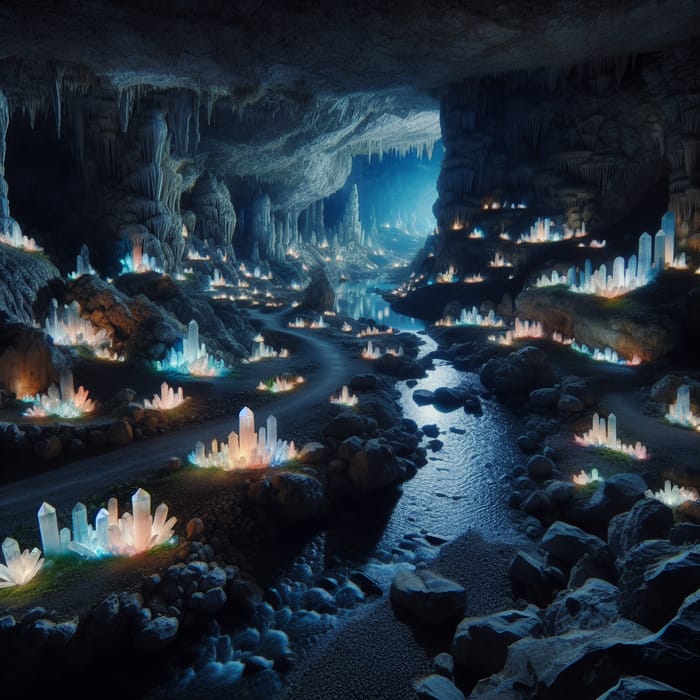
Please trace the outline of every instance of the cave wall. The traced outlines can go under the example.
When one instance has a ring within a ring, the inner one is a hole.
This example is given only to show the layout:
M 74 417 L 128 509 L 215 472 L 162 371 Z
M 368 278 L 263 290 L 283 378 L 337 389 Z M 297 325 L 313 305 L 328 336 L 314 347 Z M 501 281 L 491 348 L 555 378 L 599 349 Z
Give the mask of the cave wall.
M 700 243 L 700 172 L 697 165 L 700 148 L 700 50 L 696 42 L 644 55 L 628 55 L 567 67 L 512 72 L 464 81 L 445 90 L 441 98 L 441 124 L 445 153 L 438 182 L 438 199 L 433 209 L 442 235 L 479 225 L 518 234 L 527 229 L 514 230 L 518 212 L 483 210 L 493 202 L 527 203 L 529 221 L 540 215 L 559 216 L 573 229 L 585 222 L 589 231 L 609 233 L 639 205 L 646 192 L 659 181 L 669 189 L 668 207 L 676 214 L 677 233 L 682 245 Z

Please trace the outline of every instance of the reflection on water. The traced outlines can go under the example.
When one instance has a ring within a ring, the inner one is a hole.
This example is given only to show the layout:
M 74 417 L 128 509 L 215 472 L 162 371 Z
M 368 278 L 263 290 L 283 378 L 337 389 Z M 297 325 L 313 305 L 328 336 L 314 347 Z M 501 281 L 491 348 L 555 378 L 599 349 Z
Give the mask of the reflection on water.
M 374 289 L 390 290 L 393 286 L 386 284 L 380 283 L 375 280 L 365 280 L 356 282 L 341 282 L 336 291 L 336 311 L 356 319 L 363 318 L 372 318 L 379 324 L 385 324 L 399 329 L 403 331 L 418 331 L 424 329 L 425 325 L 422 320 L 413 318 L 394 312 L 381 295 L 372 291 Z

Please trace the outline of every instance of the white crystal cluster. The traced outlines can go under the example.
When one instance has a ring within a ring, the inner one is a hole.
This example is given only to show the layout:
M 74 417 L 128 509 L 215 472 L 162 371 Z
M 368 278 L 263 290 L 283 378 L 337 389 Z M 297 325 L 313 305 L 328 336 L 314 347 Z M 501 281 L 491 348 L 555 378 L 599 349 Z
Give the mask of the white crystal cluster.
M 322 316 L 319 316 L 317 320 L 312 321 L 309 327 L 309 328 L 314 329 L 320 329 L 327 328 L 327 325 L 324 320 Z
M 544 243 L 557 242 L 574 238 L 586 237 L 587 233 L 583 222 L 581 230 L 571 230 L 566 224 L 561 232 L 554 228 L 554 223 L 551 219 L 545 218 L 538 218 L 530 228 L 530 232 L 522 234 L 516 242 L 517 244 L 526 243 L 540 244 Z
M 593 468 L 589 473 L 582 469 L 578 474 L 576 474 L 572 477 L 573 481 L 576 485 L 584 486 L 594 482 L 598 482 L 604 479 L 601 477 L 597 468 Z
M 457 270 L 454 266 L 450 264 L 447 270 L 443 272 L 437 274 L 435 279 L 436 283 L 441 284 L 450 284 L 455 283 L 459 281 Z
M 43 550 L 46 557 L 64 556 L 72 552 L 86 558 L 97 558 L 105 556 L 133 556 L 166 542 L 174 536 L 173 528 L 178 519 L 173 517 L 168 518 L 168 508 L 162 502 L 151 516 L 151 495 L 140 487 L 132 496 L 132 513 L 126 512 L 120 517 L 118 511 L 118 502 L 116 498 L 109 498 L 107 509 L 101 508 L 95 516 L 94 527 L 88 523 L 86 506 L 78 501 L 72 511 L 72 529 L 65 527 L 59 530 L 56 509 L 44 501 L 37 514 Z
M 386 348 L 386 350 L 382 350 L 379 346 L 375 346 L 371 340 L 370 340 L 362 351 L 361 356 L 363 359 L 376 360 L 380 358 L 385 354 L 390 354 L 401 358 L 404 354 L 403 347 L 400 345 L 398 349 L 392 348 Z
M 615 414 L 610 413 L 607 420 L 594 413 L 592 420 L 592 426 L 590 431 L 588 431 L 581 436 L 577 435 L 574 436 L 577 444 L 584 446 L 591 446 L 604 447 L 628 455 L 634 459 L 641 460 L 646 459 L 648 455 L 647 448 L 638 441 L 633 445 L 624 444 L 617 437 L 617 426 Z
M 293 321 L 288 322 L 288 327 L 291 328 L 301 329 L 306 327 L 306 323 L 303 318 L 298 317 Z
M 218 360 L 208 353 L 205 343 L 199 343 L 199 333 L 197 320 L 192 319 L 188 326 L 188 335 L 181 341 L 182 349 L 171 348 L 163 361 L 155 361 L 155 368 L 160 371 L 173 371 L 183 374 L 212 377 L 224 375 L 229 369 L 222 360 Z
M 487 336 L 489 340 L 504 345 L 510 345 L 516 340 L 521 339 L 532 338 L 537 339 L 545 337 L 545 333 L 541 322 L 536 321 L 522 320 L 515 317 L 514 324 L 514 328 L 507 331 L 503 334 Z
M 21 228 L 17 222 L 9 218 L 4 218 L 5 226 L 0 232 L 0 243 L 29 252 L 42 252 L 43 248 L 37 244 L 35 240 L 22 234 Z
M 508 268 L 513 267 L 513 263 L 508 261 L 499 251 L 496 251 L 492 260 L 488 264 L 489 267 L 494 268 Z
M 148 255 L 143 251 L 144 242 L 142 238 L 134 237 L 131 242 L 131 249 L 124 257 L 120 259 L 121 269 L 121 274 L 134 273 L 142 273 L 150 271 L 162 272 L 155 258 Z
M 108 333 L 103 329 L 99 329 L 90 321 L 81 317 L 80 312 L 80 306 L 76 300 L 68 305 L 60 305 L 54 297 L 51 301 L 51 308 L 45 323 L 45 330 L 52 338 L 56 345 L 83 345 L 95 350 L 102 350 L 111 346 L 111 339 Z
M 278 358 L 288 358 L 290 355 L 289 350 L 285 348 L 280 349 L 280 351 L 276 351 L 273 347 L 265 344 L 265 339 L 262 335 L 258 335 L 254 339 L 255 344 L 251 355 L 247 361 L 250 362 L 255 362 L 266 359 Z
M 144 408 L 164 411 L 176 408 L 182 404 L 185 400 L 183 388 L 179 386 L 176 391 L 166 383 L 168 382 L 162 382 L 160 394 L 155 394 L 151 400 L 147 399 L 144 400 Z
M 27 548 L 21 552 L 17 540 L 7 537 L 2 544 L 2 548 L 5 564 L 0 564 L 0 588 L 5 588 L 24 585 L 35 577 L 44 564 L 40 549 L 34 548 L 30 552 Z
M 677 391 L 676 401 L 669 405 L 669 410 L 665 417 L 669 421 L 687 427 L 700 430 L 700 417 L 695 415 L 692 411 L 690 404 L 690 385 L 681 385 Z
M 337 396 L 332 395 L 330 398 L 330 403 L 340 405 L 351 407 L 358 405 L 358 397 L 352 394 L 348 386 L 344 385 Z
M 52 383 L 46 394 L 38 394 L 34 396 L 26 396 L 21 399 L 26 402 L 32 402 L 35 404 L 23 414 L 30 417 L 45 417 L 52 415 L 68 419 L 81 417 L 84 413 L 89 413 L 95 410 L 95 402 L 89 398 L 89 392 L 81 386 L 75 390 L 72 372 L 68 371 L 61 374 L 59 387 Z
M 239 432 L 230 432 L 227 441 L 219 443 L 216 439 L 212 440 L 211 448 L 208 452 L 203 443 L 198 442 L 188 458 L 190 462 L 200 467 L 214 467 L 226 470 L 240 469 L 261 468 L 283 464 L 296 456 L 294 442 L 281 441 L 277 436 L 277 419 L 273 416 L 269 416 L 265 427 L 261 426 L 256 434 L 255 427 L 254 412 L 245 406 L 239 413 Z
M 670 507 L 676 507 L 687 501 L 694 501 L 698 499 L 698 493 L 694 488 L 680 487 L 672 483 L 668 480 L 665 480 L 663 489 L 655 492 L 650 489 L 645 492 L 645 497 L 654 498 L 662 502 Z
M 443 318 L 434 325 L 439 326 L 476 326 L 496 328 L 505 327 L 505 323 L 501 317 L 495 315 L 495 311 L 491 310 L 485 315 L 481 314 L 476 306 L 473 306 L 471 310 L 462 309 L 459 319 L 455 319 L 449 316 Z
M 674 256 L 675 238 L 675 218 L 672 212 L 667 212 L 662 218 L 661 223 L 662 227 L 653 238 L 646 232 L 639 237 L 637 254 L 626 260 L 620 255 L 613 262 L 611 270 L 604 264 L 593 270 L 591 260 L 586 260 L 582 271 L 570 266 L 566 276 L 554 271 L 549 275 L 543 274 L 535 282 L 535 287 L 544 287 L 558 285 L 565 285 L 573 292 L 611 298 L 623 295 L 651 282 L 656 274 L 667 267 L 687 269 L 685 254 Z
M 274 393 L 281 393 L 293 390 L 300 384 L 304 383 L 304 378 L 300 376 L 294 377 L 292 378 L 278 376 L 268 381 L 260 381 L 256 388 L 260 391 Z
M 88 246 L 84 244 L 81 247 L 80 253 L 76 257 L 76 267 L 75 271 L 71 272 L 67 275 L 68 279 L 74 280 L 84 275 L 97 275 L 96 271 L 91 264 Z
M 579 344 L 572 338 L 571 342 L 567 342 L 574 351 L 584 354 L 596 361 L 604 362 L 629 366 L 638 366 L 642 361 L 636 353 L 631 360 L 622 359 L 617 352 L 611 348 L 606 346 L 604 349 L 595 348 L 591 349 L 585 344 Z
M 393 334 L 393 328 L 388 328 L 384 330 L 380 330 L 377 326 L 369 326 L 357 333 L 357 337 L 361 338 L 364 337 L 370 337 L 389 334 Z

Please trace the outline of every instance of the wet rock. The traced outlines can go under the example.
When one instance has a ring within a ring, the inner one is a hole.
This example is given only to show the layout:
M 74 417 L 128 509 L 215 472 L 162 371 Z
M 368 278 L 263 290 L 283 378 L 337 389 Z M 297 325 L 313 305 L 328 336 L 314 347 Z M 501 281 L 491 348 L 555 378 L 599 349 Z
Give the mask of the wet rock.
M 502 669 L 506 660 L 509 646 L 516 641 L 531 635 L 539 635 L 542 625 L 537 608 L 531 605 L 524 610 L 508 610 L 486 616 L 465 618 L 458 626 L 452 643 L 451 650 L 456 666 L 471 675 L 481 678 L 497 672 Z
M 279 630 L 268 630 L 262 636 L 256 653 L 273 661 L 275 670 L 282 671 L 287 670 L 293 660 L 293 653 L 289 647 L 289 641 L 287 635 L 283 632 Z
M 544 480 L 551 478 L 553 472 L 556 466 L 550 459 L 541 454 L 537 454 L 530 458 L 527 465 L 527 469 L 528 473 L 533 479 Z
M 351 608 L 365 600 L 365 596 L 360 587 L 350 581 L 339 588 L 335 596 L 335 600 L 338 607 L 343 608 Z
M 413 392 L 412 397 L 415 403 L 419 405 L 428 405 L 434 403 L 434 394 L 432 391 L 419 389 Z
M 596 491 L 588 501 L 572 503 L 565 515 L 567 520 L 585 525 L 607 525 L 611 518 L 620 513 L 630 510 L 633 505 L 644 496 L 647 486 L 643 478 L 637 474 L 631 473 L 620 473 L 613 476 L 600 483 Z
M 419 700 L 464 700 L 465 696 L 449 679 L 442 675 L 434 674 L 414 680 L 412 686 Z
M 558 560 L 566 564 L 572 565 L 586 553 L 592 553 L 605 547 L 606 543 L 596 536 L 586 532 L 576 526 L 560 521 L 555 521 L 548 529 L 543 536 L 541 544 L 543 549 Z
M 482 408 L 480 400 L 475 396 L 467 396 L 464 401 L 463 408 L 466 413 L 472 414 L 478 416 L 482 415 Z
M 433 397 L 433 404 L 440 408 L 454 410 L 463 405 L 466 398 L 466 393 L 460 390 L 447 387 L 438 387 L 435 391 Z
M 399 572 L 394 579 L 391 586 L 391 600 L 394 605 L 406 610 L 423 622 L 432 625 L 439 625 L 453 618 L 463 612 L 467 597 L 466 590 L 460 585 L 426 569 L 413 571 L 405 570 Z
M 452 679 L 454 672 L 454 660 L 451 654 L 443 652 L 436 655 L 433 660 L 433 666 L 436 673 L 447 678 Z
M 619 591 L 615 585 L 601 579 L 591 578 L 585 582 L 583 586 L 573 591 L 564 591 L 558 594 L 555 599 L 546 610 L 543 617 L 544 625 L 548 635 L 562 634 L 575 629 L 596 629 L 607 625 L 620 617 L 618 602 Z
M 526 599 L 539 605 L 544 605 L 550 602 L 553 592 L 564 585 L 562 572 L 557 570 L 553 567 L 547 566 L 544 561 L 529 553 L 518 550 L 509 567 L 509 574 L 515 593 L 523 595 Z
M 373 578 L 361 571 L 354 571 L 349 574 L 349 579 L 361 589 L 364 594 L 369 595 L 383 595 L 383 591 L 380 585 Z
M 441 450 L 444 444 L 441 440 L 437 439 L 433 439 L 428 442 L 428 444 L 429 448 L 434 452 Z
M 221 586 L 217 586 L 208 589 L 203 595 L 199 608 L 204 614 L 213 616 L 223 609 L 226 603 L 227 599 L 226 593 Z
M 569 577 L 568 584 L 568 588 L 577 588 L 581 586 L 590 578 L 598 578 L 609 582 L 614 583 L 618 580 L 618 574 L 615 566 L 613 557 L 608 549 L 606 548 L 594 552 L 585 554 L 572 566 Z
M 643 498 L 635 504 L 629 512 L 617 515 L 610 522 L 608 530 L 608 540 L 611 550 L 615 556 L 619 557 L 644 540 L 659 539 L 667 539 L 674 522 L 674 518 L 672 509 L 656 499 L 650 498 Z
M 141 651 L 150 652 L 160 651 L 170 645 L 176 638 L 179 626 L 178 618 L 165 616 L 155 618 L 136 631 L 133 641 L 134 648 Z
M 122 420 L 111 424 L 107 429 L 106 434 L 107 441 L 110 445 L 121 446 L 127 445 L 132 442 L 134 437 L 133 430 L 129 422 L 125 420 Z
M 337 606 L 334 598 L 329 592 L 322 588 L 315 587 L 307 590 L 303 595 L 301 603 L 302 608 L 309 610 L 315 610 L 321 613 L 337 614 Z
M 546 517 L 554 512 L 554 505 L 548 493 L 543 490 L 536 490 L 525 498 L 520 506 L 522 510 L 530 515 L 534 515 L 544 520 Z
M 642 676 L 621 678 L 616 685 L 598 697 L 599 700 L 692 700 L 693 696 L 687 694 L 660 681 Z
M 440 433 L 439 427 L 435 424 L 422 425 L 421 429 L 426 436 L 430 438 L 436 438 Z
M 522 435 L 517 438 L 516 445 L 524 452 L 529 454 L 535 452 L 539 446 L 539 442 L 528 435 Z
M 549 496 L 553 504 L 559 507 L 568 503 L 575 497 L 576 487 L 572 482 L 567 481 L 555 480 L 547 484 L 545 491 Z

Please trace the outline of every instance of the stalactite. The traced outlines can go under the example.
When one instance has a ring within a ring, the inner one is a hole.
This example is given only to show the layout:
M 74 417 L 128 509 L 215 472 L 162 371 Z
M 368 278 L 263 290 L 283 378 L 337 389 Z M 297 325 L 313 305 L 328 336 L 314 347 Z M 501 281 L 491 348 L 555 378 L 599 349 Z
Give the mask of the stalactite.
M 134 107 L 136 96 L 136 89 L 132 86 L 125 88 L 119 88 L 117 94 L 117 100 L 120 128 L 121 126 L 121 133 L 126 134 L 128 129 L 129 123 Z
M 204 93 L 205 107 L 207 123 L 207 126 L 211 126 L 214 102 L 213 94 L 208 91 Z
M 201 103 L 200 94 L 197 90 L 193 95 L 193 126 L 195 138 L 195 144 L 194 149 L 196 154 L 198 150 L 201 138 L 200 127 L 200 115 Z
M 167 126 L 160 110 L 153 109 L 148 111 L 141 116 L 141 122 L 137 130 L 137 137 L 141 146 L 142 158 L 145 162 L 160 165 L 163 155 L 164 146 L 167 138 L 168 132 Z
M 136 193 L 141 195 L 150 200 L 160 200 L 163 187 L 163 169 L 159 166 L 153 164 L 149 164 L 140 168 L 125 179 L 123 183 L 127 188 Z
M 61 127 L 62 85 L 65 67 L 53 61 L 47 62 L 47 73 L 49 93 L 51 99 L 51 103 L 54 114 L 58 139 L 60 139 L 61 133 Z

